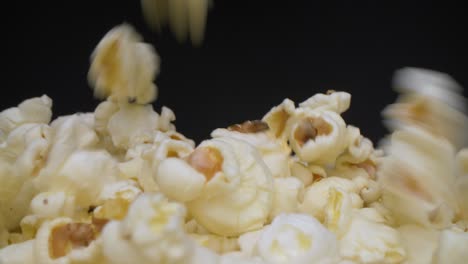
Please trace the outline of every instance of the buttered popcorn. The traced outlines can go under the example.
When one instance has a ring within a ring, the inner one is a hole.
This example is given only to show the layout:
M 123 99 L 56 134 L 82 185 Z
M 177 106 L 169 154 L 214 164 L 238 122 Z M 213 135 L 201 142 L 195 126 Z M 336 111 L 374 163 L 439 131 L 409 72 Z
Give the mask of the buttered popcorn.
M 121 25 L 107 33 L 92 54 L 89 78 L 97 97 L 104 99 L 93 112 L 73 114 L 52 119 L 52 100 L 46 96 L 29 99 L 0 113 L 0 264 L 77 263 L 117 263 L 218 264 L 241 263 L 263 264 L 286 263 L 465 263 L 468 240 L 468 152 L 465 145 L 467 120 L 458 85 L 446 75 L 419 69 L 405 69 L 397 72 L 395 84 L 403 94 L 397 103 L 384 111 L 389 127 L 394 130 L 378 149 L 354 126 L 346 123 L 341 114 L 350 107 L 351 94 L 335 91 L 314 95 L 297 106 L 289 99 L 274 107 L 260 120 L 252 120 L 214 130 L 209 139 L 197 144 L 176 130 L 174 112 L 165 106 L 157 113 L 150 103 L 156 98 L 156 86 L 153 82 L 159 70 L 159 57 L 151 46 L 142 42 L 141 37 L 128 25 Z M 200 41 L 201 28 L 189 29 L 193 41 Z M 179 35 L 183 33 L 185 23 L 173 21 Z M 150 22 L 160 27 L 167 17 Z M 183 2 L 175 0 L 171 9 Z M 152 1 L 141 1 L 148 7 Z M 187 2 L 193 8 L 197 1 Z

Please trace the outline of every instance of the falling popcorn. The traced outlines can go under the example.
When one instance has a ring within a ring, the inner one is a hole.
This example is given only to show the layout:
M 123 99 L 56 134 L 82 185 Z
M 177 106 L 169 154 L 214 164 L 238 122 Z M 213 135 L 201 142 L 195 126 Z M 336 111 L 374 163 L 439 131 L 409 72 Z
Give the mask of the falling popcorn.
M 92 54 L 89 80 L 97 97 L 103 100 L 93 112 L 73 114 L 52 119 L 52 99 L 46 96 L 29 99 L 0 113 L 0 263 L 14 264 L 73 263 L 120 263 L 203 264 L 346 263 L 435 263 L 465 263 L 467 258 L 468 230 L 468 157 L 465 106 L 458 84 L 447 75 L 422 69 L 407 68 L 396 72 L 395 87 L 402 93 L 397 102 L 384 110 L 385 120 L 392 132 L 377 149 L 358 127 L 346 123 L 341 115 L 350 107 L 351 95 L 345 92 L 331 91 L 314 95 L 298 105 L 287 98 L 275 106 L 260 120 L 251 120 L 212 131 L 211 138 L 197 144 L 176 130 L 174 112 L 166 106 L 158 113 L 150 103 L 156 98 L 155 78 L 159 70 L 159 57 L 150 45 L 141 42 L 141 37 L 128 25 L 120 25 L 105 35 Z M 188 33 L 195 44 L 201 42 L 208 0 L 142 0 L 147 21 L 158 28 L 168 22 L 180 39 Z

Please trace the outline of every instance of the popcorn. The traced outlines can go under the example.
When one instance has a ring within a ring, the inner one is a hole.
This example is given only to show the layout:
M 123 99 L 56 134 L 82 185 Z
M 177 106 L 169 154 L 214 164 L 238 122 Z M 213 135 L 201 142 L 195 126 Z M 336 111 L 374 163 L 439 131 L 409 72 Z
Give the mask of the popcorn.
M 281 104 L 273 108 L 264 116 L 262 120 L 266 122 L 273 133 L 275 137 L 279 138 L 286 139 L 287 135 L 286 134 L 286 125 L 289 118 L 294 114 L 295 108 L 294 102 L 286 98 Z
M 338 114 L 345 112 L 349 108 L 351 99 L 351 94 L 344 92 L 328 91 L 327 94 L 322 94 L 320 93 L 316 94 L 305 101 L 299 104 L 299 107 L 312 109 L 319 110 L 327 110 L 335 112 Z
M 0 143 L 4 141 L 10 132 L 20 125 L 25 124 L 31 123 L 38 124 L 47 124 L 50 122 L 52 115 L 51 106 L 52 108 L 52 100 L 44 94 L 42 97 L 38 97 L 29 99 L 24 101 L 17 106 L 19 107 L 13 107 L 5 110 L 0 113 Z
M 191 238 L 195 240 L 197 243 L 199 245 L 221 254 L 223 253 L 235 251 L 239 249 L 239 244 L 238 246 L 237 238 L 229 238 L 215 235 L 211 234 L 195 234 L 191 233 L 193 234 L 189 234 Z
M 315 182 L 327 177 L 327 172 L 323 167 L 316 165 L 303 163 L 299 158 L 295 157 L 291 157 L 289 160 L 289 165 L 291 173 L 291 176 L 297 178 L 302 181 L 305 187 L 306 187 Z
M 230 137 L 236 139 L 243 140 L 254 146 L 260 153 L 263 160 L 274 177 L 286 177 L 290 176 L 289 161 L 291 150 L 287 144 L 286 141 L 276 138 L 265 122 L 257 120 L 253 121 L 247 121 L 241 124 L 232 125 L 226 129 L 216 129 L 211 134 L 212 138 L 225 137 Z
M 432 263 L 433 257 L 435 251 L 438 247 L 438 242 L 440 234 L 440 231 L 432 229 L 425 228 L 417 225 L 404 225 L 397 228 L 401 236 L 403 244 L 407 253 L 407 257 L 406 262 L 413 264 L 421 264 Z M 454 263 L 452 262 L 445 262 L 448 263 Z
M 354 215 L 349 226 L 348 231 L 340 240 L 340 253 L 341 257 L 361 263 L 400 263 L 406 258 L 406 253 L 402 245 L 401 239 L 398 231 L 380 222 L 382 221 L 377 212 L 369 208 L 358 210 Z
M 443 230 L 439 238 L 439 246 L 434 255 L 432 262 L 437 264 L 448 263 L 461 264 L 465 263 L 468 258 L 468 253 L 466 249 L 466 245 L 468 245 L 468 232 L 456 232 L 449 230 Z
M 335 236 L 324 227 L 314 218 L 306 215 L 298 214 L 281 214 L 274 219 L 271 225 L 264 228 L 256 244 L 256 252 L 268 263 L 309 263 L 313 262 L 322 263 L 338 263 L 337 254 L 338 246 Z
M 187 33 L 191 40 L 192 44 L 197 45 L 201 45 L 203 38 L 208 10 L 211 2 L 208 0 L 194 0 L 190 1 L 180 0 L 169 1 L 165 0 L 141 0 L 141 4 L 143 12 L 144 18 L 151 28 L 160 31 L 163 26 L 169 23 L 171 29 L 179 41 L 184 41 L 187 37 Z
M 383 189 L 383 201 L 385 206 L 392 210 L 399 223 L 413 223 L 440 228 L 447 227 L 459 211 L 459 207 L 454 190 L 455 179 L 454 175 L 454 148 L 446 141 L 435 137 L 431 134 L 417 128 L 413 128 L 402 131 L 394 132 L 388 147 L 390 155 L 384 160 L 380 174 L 379 181 Z
M 150 140 L 153 131 L 157 130 L 158 126 L 159 115 L 154 111 L 151 105 L 144 106 L 138 105 L 127 105 L 120 108 L 110 119 L 108 123 L 108 130 L 113 142 L 115 146 L 126 149 L 130 147 L 133 140 L 137 140 L 140 138 Z
M 179 201 L 187 201 L 187 207 L 195 219 L 204 227 L 215 234 L 227 236 L 236 235 L 244 232 L 262 227 L 266 221 L 271 209 L 273 196 L 273 187 L 272 176 L 254 148 L 245 142 L 231 138 L 217 138 L 202 142 L 187 159 L 187 161 L 168 159 L 161 162 L 156 179 L 163 193 Z M 179 191 L 175 193 L 173 187 L 182 184 L 189 183 L 188 194 L 183 194 Z M 171 173 L 169 168 L 173 168 Z
M 336 159 L 346 148 L 346 127 L 344 121 L 337 113 L 330 111 L 323 111 L 298 108 L 293 117 L 289 120 L 287 125 L 288 129 L 288 137 L 291 147 L 301 160 L 321 165 L 333 163 Z
M 282 213 L 294 213 L 298 211 L 298 207 L 299 201 L 304 190 L 304 187 L 302 182 L 296 178 L 292 177 L 285 178 L 274 178 L 274 194 L 273 205 L 272 210 L 270 214 L 270 220 L 274 218 L 278 215 Z
M 324 220 L 324 225 L 331 231 L 340 239 L 348 230 L 353 214 L 353 208 L 352 208 L 350 195 L 346 192 L 339 188 L 330 187 L 329 192 L 329 197 L 326 205 L 324 211 L 325 215 Z
M 24 242 L 10 245 L 0 249 L 0 263 L 17 264 L 31 264 L 36 263 L 34 257 L 33 250 L 34 244 L 34 240 L 29 240 Z
M 327 177 L 311 185 L 307 188 L 305 190 L 303 201 L 299 206 L 299 211 L 305 213 L 310 214 L 316 218 L 320 221 L 323 222 L 325 218 L 325 207 L 329 198 L 330 188 L 339 188 L 350 195 L 351 205 L 355 208 L 361 208 L 363 204 L 362 200 L 358 194 L 360 190 L 358 185 L 352 181 L 347 179 L 336 177 Z
M 457 147 L 462 147 L 467 144 L 468 140 L 466 133 L 459 133 L 468 129 L 468 117 L 465 115 L 467 102 L 460 94 L 461 88 L 450 76 L 442 73 L 423 69 L 409 68 L 405 68 L 396 72 L 394 79 L 395 88 L 402 93 L 397 103 L 389 106 L 384 112 L 385 116 L 391 119 L 386 121 L 387 125 L 392 129 L 401 129 L 407 126 L 415 126 L 425 130 L 438 137 L 442 137 L 448 140 Z
M 97 236 L 96 231 L 92 224 L 74 222 L 68 218 L 57 218 L 53 220 L 45 222 L 40 228 L 34 241 L 34 257 L 37 263 L 68 263 L 72 262 L 89 263 L 99 263 L 101 259 L 101 240 Z
M 159 71 L 159 57 L 150 45 L 141 42 L 141 37 L 128 25 L 124 24 L 115 28 L 105 35 L 92 54 L 92 61 L 88 77 L 91 84 L 94 88 L 94 93 L 97 98 L 105 98 L 110 97 L 110 100 L 122 103 L 130 103 L 145 104 L 150 103 L 157 97 L 157 91 L 156 86 L 152 83 Z
M 168 202 L 161 194 L 142 194 L 133 202 L 126 217 L 121 221 L 112 221 L 105 226 L 102 234 L 104 255 L 112 263 L 179 263 L 188 263 L 194 251 L 194 246 L 193 241 L 189 240 L 183 230 L 183 221 L 185 214 L 185 208 L 180 204 Z

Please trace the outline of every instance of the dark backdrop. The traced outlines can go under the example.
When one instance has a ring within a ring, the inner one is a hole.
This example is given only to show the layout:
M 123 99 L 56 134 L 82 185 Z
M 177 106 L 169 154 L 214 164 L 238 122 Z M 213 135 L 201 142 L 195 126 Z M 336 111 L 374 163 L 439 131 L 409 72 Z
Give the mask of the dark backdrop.
M 390 89 L 393 71 L 404 66 L 425 67 L 449 73 L 464 86 L 468 85 L 466 43 L 467 24 L 466 11 L 462 5 L 445 2 L 357 0 L 341 1 L 291 1 L 215 0 L 214 10 L 210 11 L 204 45 L 195 49 L 188 43 L 178 44 L 168 30 L 159 35 L 151 32 L 143 22 L 139 2 L 135 0 L 117 1 L 97 0 L 92 1 L 62 1 L 58 4 L 47 1 L 16 1 L 10 6 L 3 6 L 3 41 L 7 44 L 3 57 L 1 109 L 15 105 L 26 98 L 47 94 L 54 100 L 54 116 L 91 111 L 99 102 L 93 98 L 86 77 L 91 52 L 103 35 L 114 26 L 125 21 L 135 26 L 147 41 L 155 46 L 162 59 L 162 70 L 156 82 L 159 87 L 159 97 L 155 105 L 157 112 L 163 104 L 173 109 L 176 113 L 178 130 L 197 141 L 208 137 L 212 129 L 249 119 L 258 119 L 272 107 L 287 97 L 299 103 L 313 94 L 331 89 L 348 91 L 353 95 L 351 108 L 345 115 L 346 122 L 359 126 L 363 133 L 375 141 L 387 133 L 382 125 L 380 113 L 384 106 L 394 101 L 397 95 Z

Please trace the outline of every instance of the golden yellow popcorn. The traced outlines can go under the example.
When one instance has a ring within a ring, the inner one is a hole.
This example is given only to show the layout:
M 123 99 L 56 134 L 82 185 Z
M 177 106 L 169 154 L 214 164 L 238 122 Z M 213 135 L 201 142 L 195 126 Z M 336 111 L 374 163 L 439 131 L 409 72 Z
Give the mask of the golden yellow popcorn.
M 306 263 L 336 263 L 338 260 L 338 244 L 334 235 L 329 231 L 318 221 L 314 218 L 310 216 L 302 214 L 281 214 L 274 219 L 271 225 L 265 227 L 262 231 L 256 243 L 254 252 L 268 263 L 295 263 L 299 264 Z
M 34 241 L 34 258 L 37 263 L 102 263 L 102 256 L 101 241 L 97 235 L 97 231 L 92 224 L 76 222 L 69 218 L 57 218 L 53 220 L 45 222 L 40 228 Z
M 179 201 L 186 201 L 187 208 L 196 221 L 211 232 L 220 235 L 231 236 L 262 227 L 271 211 L 273 199 L 273 183 L 271 174 L 255 149 L 246 142 L 226 137 L 203 141 L 185 161 L 180 159 L 168 159 L 161 162 L 156 179 L 163 193 Z M 173 193 L 177 185 L 184 186 L 184 192 Z M 185 188 L 186 182 L 189 185 Z
M 92 61 L 88 77 L 96 97 L 103 98 L 110 97 L 111 100 L 121 103 L 140 104 L 146 104 L 152 102 L 157 97 L 157 88 L 153 82 L 156 76 L 159 72 L 159 58 L 151 45 L 141 42 L 141 37 L 135 32 L 131 26 L 124 24 L 113 29 L 104 36 L 97 46 L 92 55 Z

